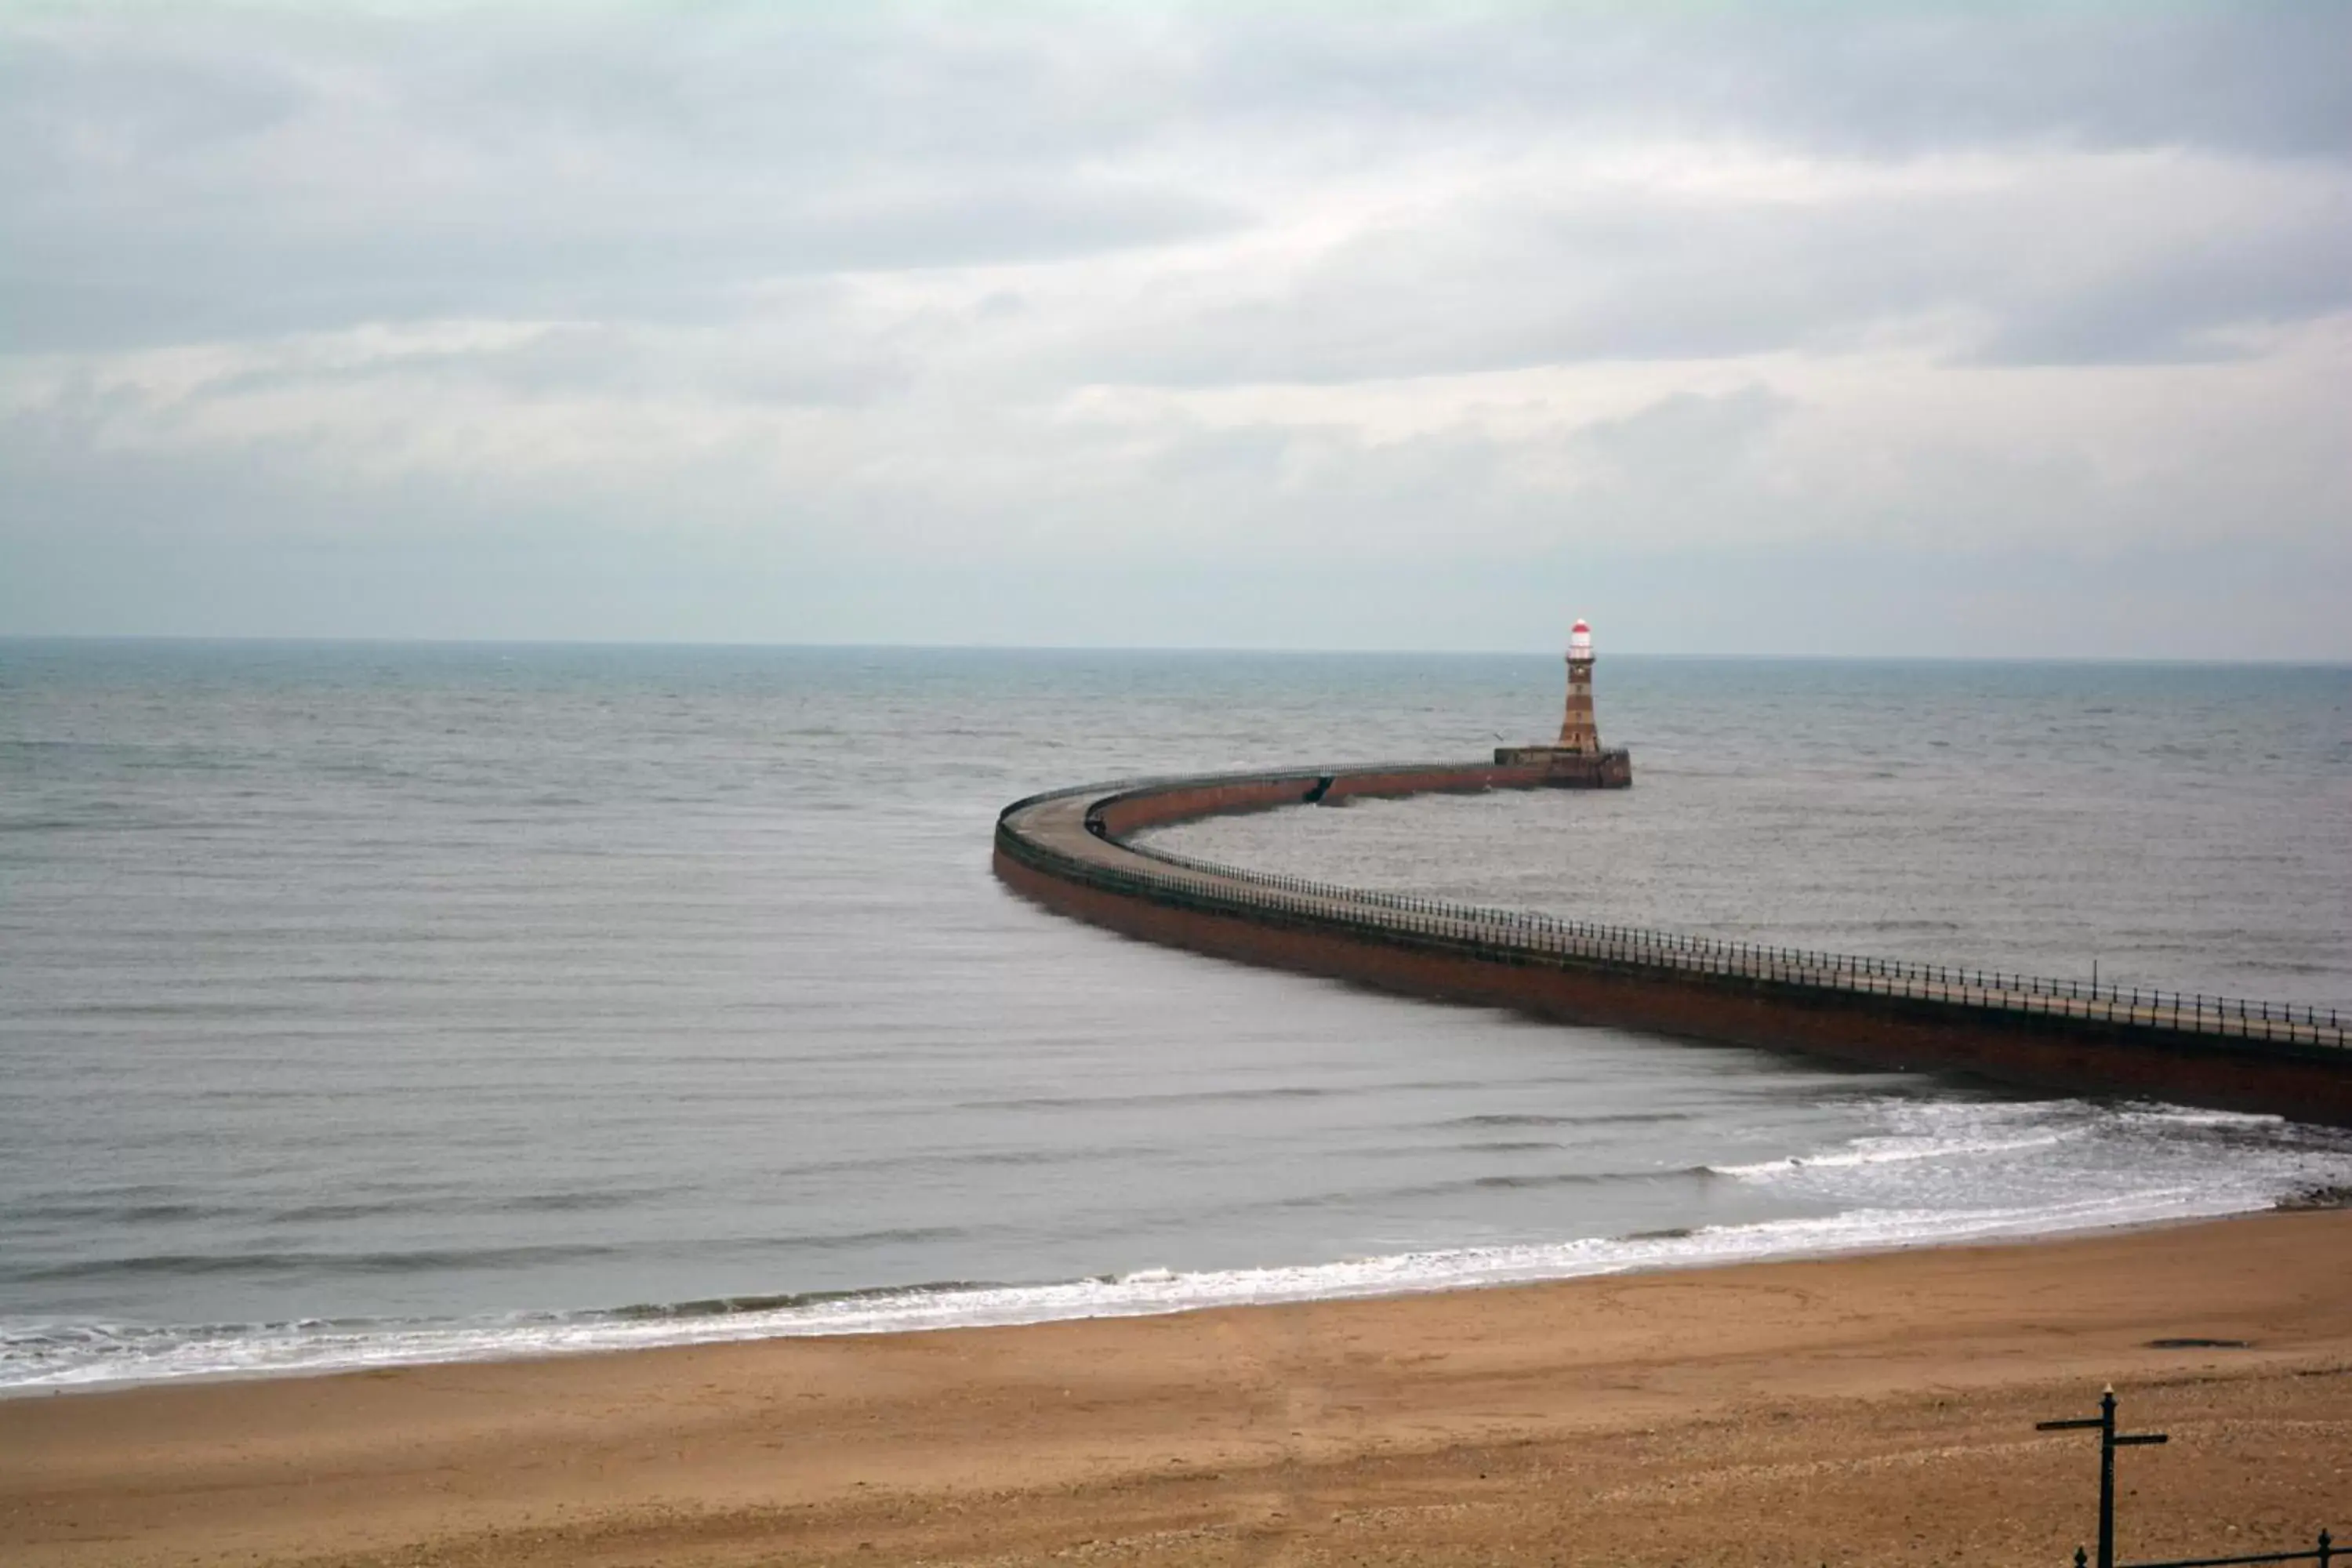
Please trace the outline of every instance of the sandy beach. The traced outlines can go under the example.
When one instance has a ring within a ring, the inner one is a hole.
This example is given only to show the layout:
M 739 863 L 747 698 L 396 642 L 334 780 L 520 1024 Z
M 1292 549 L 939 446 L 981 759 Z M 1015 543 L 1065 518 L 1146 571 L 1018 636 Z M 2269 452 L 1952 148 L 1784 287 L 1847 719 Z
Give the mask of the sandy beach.
M 2037 1435 L 2036 1418 L 2086 1414 L 2112 1379 L 2130 1426 L 2169 1430 L 2172 1444 L 2122 1456 L 2125 1557 L 2283 1549 L 2352 1521 L 2352 1213 L 2288 1214 L 2067 1240 L 1593 1279 L 1507 1289 L 1015 1328 L 737 1345 L 20 1398 L 0 1404 L 0 1558 L 17 1566 L 185 1563 L 709 1564 L 1076 1559 L 1162 1563 L 2063 1563 L 2091 1529 L 2096 1450 L 2082 1434 Z

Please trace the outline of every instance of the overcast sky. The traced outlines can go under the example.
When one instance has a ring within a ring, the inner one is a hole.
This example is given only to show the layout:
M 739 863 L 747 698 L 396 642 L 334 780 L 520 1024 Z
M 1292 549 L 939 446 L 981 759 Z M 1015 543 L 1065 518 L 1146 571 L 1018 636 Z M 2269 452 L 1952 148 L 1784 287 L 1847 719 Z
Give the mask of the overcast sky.
M 2352 658 L 2352 4 L 1423 4 L 167 5 L 0 5 L 0 632 L 1440 648 L 1551 648 L 1581 612 L 1621 650 Z

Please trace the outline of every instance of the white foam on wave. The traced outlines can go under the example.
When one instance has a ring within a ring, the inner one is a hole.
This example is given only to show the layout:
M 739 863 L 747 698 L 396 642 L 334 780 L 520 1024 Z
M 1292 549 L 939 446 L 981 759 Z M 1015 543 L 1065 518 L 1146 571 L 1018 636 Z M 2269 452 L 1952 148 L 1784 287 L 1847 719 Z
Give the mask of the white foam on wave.
M 1767 1177 L 1802 1169 L 1833 1169 L 1927 1161 L 1948 1161 L 2049 1148 L 2084 1133 L 2087 1129 L 2073 1128 L 2013 1138 L 1955 1139 L 1928 1136 L 1892 1136 L 1860 1139 L 1845 1150 L 1824 1153 L 1794 1156 L 1742 1165 L 1710 1167 L 1719 1175 L 1744 1178 Z
M 184 1378 L 310 1373 L 778 1338 L 1001 1326 L 1087 1318 L 1156 1315 L 1223 1307 L 1374 1297 L 1934 1245 L 1948 1245 L 2209 1217 L 2266 1208 L 2306 1185 L 2352 1184 L 2352 1142 L 2269 1119 L 2144 1105 L 1890 1100 L 1881 1108 L 1890 1131 L 1809 1154 L 1718 1170 L 1811 1214 L 1643 1235 L 1422 1250 L 1294 1266 L 1191 1271 L 1155 1268 L 1066 1282 L 877 1290 L 732 1310 L 518 1314 L 491 1320 L 229 1325 L 189 1329 L 0 1321 L 0 1394 Z
M 1864 1211 L 1662 1235 L 1406 1253 L 1307 1266 L 1188 1272 L 1148 1268 L 1112 1278 L 1046 1284 L 881 1292 L 693 1319 L 644 1319 L 605 1314 L 429 1323 L 290 1324 L 185 1331 L 29 1324 L 0 1331 L 0 1388 L 28 1390 L 198 1376 L 328 1372 L 438 1362 L 511 1358 L 772 1338 L 1002 1326 L 1083 1318 L 1156 1315 L 1223 1307 L 1385 1296 L 1977 1240 L 2235 1213 L 2242 1204 L 2192 1185 L 2052 1207 Z

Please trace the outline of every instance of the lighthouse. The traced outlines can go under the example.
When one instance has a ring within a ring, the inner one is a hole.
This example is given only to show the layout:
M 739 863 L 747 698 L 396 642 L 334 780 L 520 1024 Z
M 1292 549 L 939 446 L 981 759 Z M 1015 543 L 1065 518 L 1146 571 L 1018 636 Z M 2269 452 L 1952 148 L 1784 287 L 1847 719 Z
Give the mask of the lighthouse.
M 1557 744 L 1559 750 L 1578 754 L 1598 753 L 1601 749 L 1596 728 L 1591 687 L 1594 656 L 1591 628 L 1581 617 L 1571 626 L 1567 655 L 1568 688 L 1563 721 Z
M 1493 754 L 1497 769 L 1537 770 L 1540 783 L 1569 787 L 1622 788 L 1631 784 L 1631 758 L 1624 750 L 1604 750 L 1598 734 L 1591 684 L 1595 658 L 1591 626 L 1580 617 L 1571 625 L 1566 658 L 1568 684 L 1563 717 L 1556 742 L 1549 745 L 1498 747 Z

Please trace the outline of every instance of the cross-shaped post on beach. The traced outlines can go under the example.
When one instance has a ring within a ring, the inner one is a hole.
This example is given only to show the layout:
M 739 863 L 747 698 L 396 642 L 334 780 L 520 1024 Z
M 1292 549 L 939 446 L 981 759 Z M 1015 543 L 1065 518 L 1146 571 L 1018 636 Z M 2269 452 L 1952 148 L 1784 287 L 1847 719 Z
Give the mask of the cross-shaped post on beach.
M 2119 1435 L 2116 1428 L 2116 1400 L 2111 1384 L 2103 1392 L 2100 1415 L 2096 1417 L 2054 1420 L 2037 1423 L 2036 1431 L 2097 1429 L 2101 1432 L 2101 1461 L 2096 1568 L 2115 1568 L 2115 1450 L 2120 1447 L 2166 1444 L 2169 1435 L 2159 1433 Z M 2082 1568 L 2084 1554 L 2078 1548 L 2075 1562 Z

